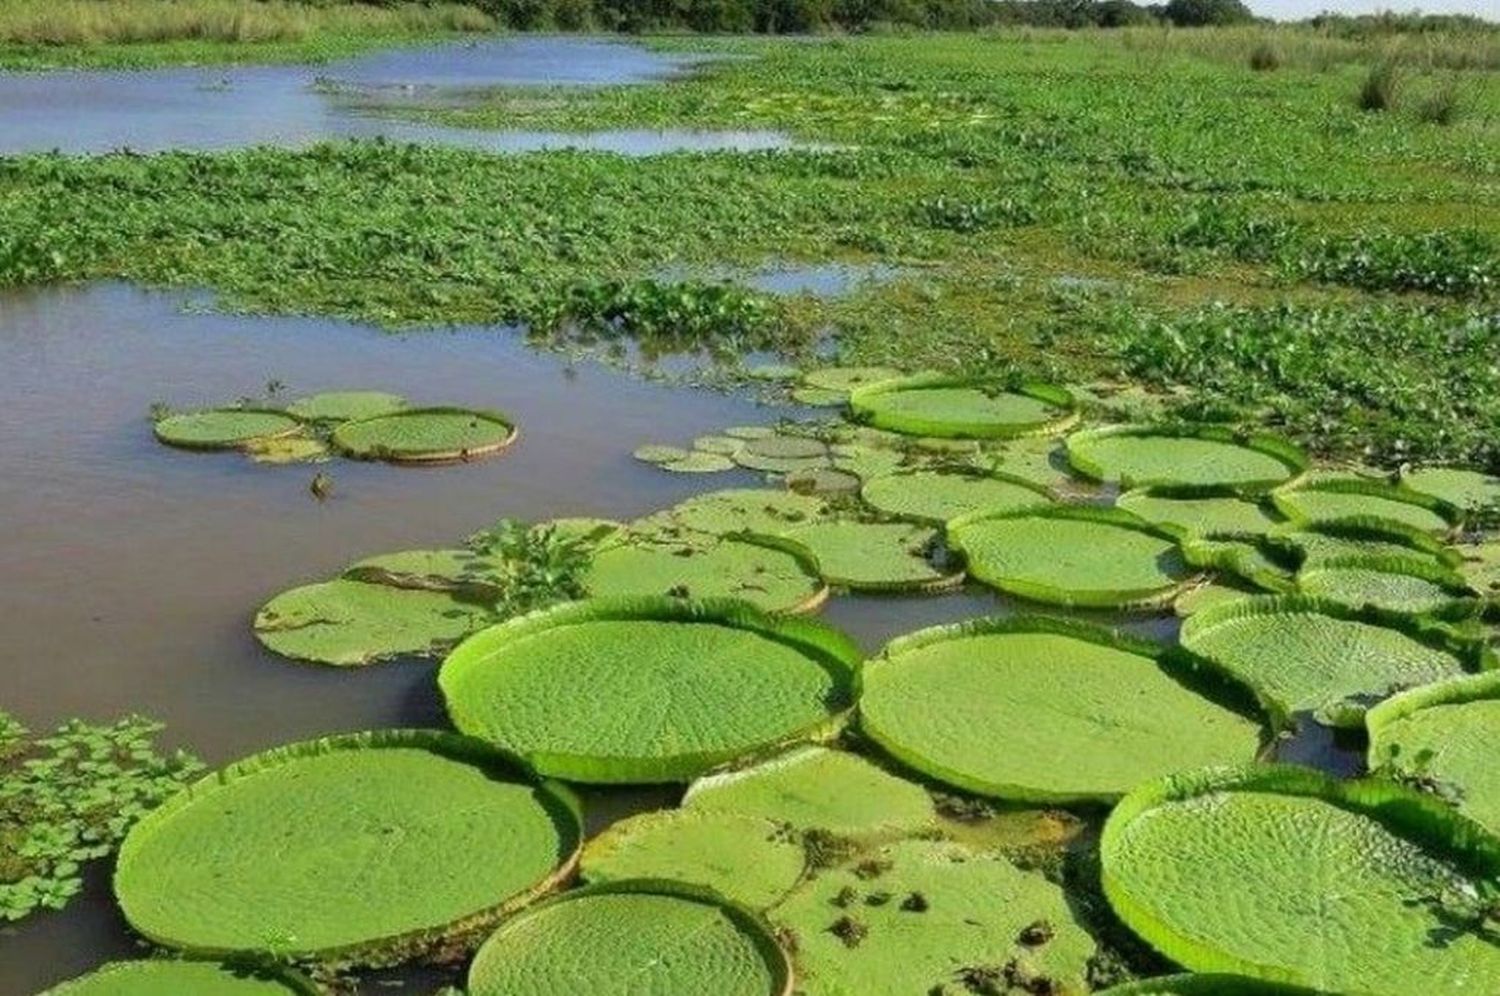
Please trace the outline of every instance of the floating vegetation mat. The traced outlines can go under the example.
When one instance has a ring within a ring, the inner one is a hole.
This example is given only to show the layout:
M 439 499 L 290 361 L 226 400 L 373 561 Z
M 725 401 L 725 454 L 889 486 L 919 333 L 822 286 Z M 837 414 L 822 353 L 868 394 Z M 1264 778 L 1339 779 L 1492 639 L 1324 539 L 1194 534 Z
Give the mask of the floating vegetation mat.
M 495 621 L 493 604 L 465 600 L 450 592 L 340 579 L 292 589 L 273 598 L 257 612 L 253 629 L 260 642 L 275 653 L 298 660 L 340 666 L 361 666 L 404 656 L 432 656 L 441 653 L 471 633 Z
M 1060 428 L 1073 418 L 1073 399 L 1066 390 L 1038 383 L 1011 384 L 928 374 L 867 384 L 850 392 L 849 404 L 856 418 L 875 427 L 909 435 L 948 438 L 1007 438 Z
M 1479 643 L 1460 639 L 1448 630 L 1398 614 L 1372 609 L 1354 610 L 1330 601 L 1296 596 L 1263 596 L 1204 609 L 1186 620 L 1181 635 L 1182 646 L 1211 660 L 1249 685 L 1280 721 L 1305 712 L 1326 725 L 1359 727 L 1367 707 L 1403 689 L 1454 677 L 1487 664 L 1491 658 Z
M 806 550 L 816 562 L 821 577 L 831 585 L 857 591 L 932 591 L 961 584 L 963 573 L 936 566 L 933 561 L 933 549 L 939 537 L 935 530 L 906 524 L 874 523 L 851 520 L 840 520 L 813 523 L 788 529 L 781 535 Z
M 296 419 L 283 412 L 251 408 L 224 408 L 166 416 L 153 424 L 155 435 L 162 443 L 186 449 L 212 450 L 235 449 L 254 443 L 286 436 L 299 432 L 303 426 Z
M 1066 606 L 1131 608 L 1167 605 L 1192 572 L 1183 560 L 1171 534 L 1121 510 L 1073 506 L 1059 506 L 1002 513 L 979 513 L 958 518 L 948 525 L 949 545 L 964 556 L 970 574 L 984 583 L 1023 598 Z
M 685 810 L 759 817 L 803 830 L 815 829 L 850 838 L 883 833 L 915 833 L 932 827 L 937 817 L 930 795 L 921 786 L 893 775 L 858 754 L 804 745 L 748 768 L 711 775 L 693 782 L 681 802 Z
M 1495 763 L 1495 745 L 1500 742 L 1500 673 L 1488 673 L 1447 681 L 1404 692 L 1372 708 L 1365 717 L 1370 739 L 1368 760 L 1371 769 L 1434 792 L 1500 837 L 1500 772 Z
M 308 982 L 285 972 L 273 973 L 225 966 L 210 962 L 157 959 L 109 963 L 86 975 L 69 981 L 46 991 L 42 996 L 313 996 L 318 991 Z
M 376 391 L 341 391 L 310 395 L 281 407 L 266 401 L 185 413 L 168 413 L 154 418 L 154 433 L 160 441 L 177 447 L 205 450 L 242 449 L 258 463 L 279 464 L 320 461 L 333 452 L 356 458 L 418 463 L 460 462 L 498 452 L 513 442 L 517 434 L 513 420 L 501 413 L 452 407 L 412 408 L 402 396 Z
M 764 909 L 779 900 L 797 884 L 806 869 L 806 854 L 801 840 L 784 825 L 764 818 L 701 810 L 669 810 L 638 815 L 615 824 L 587 844 L 579 869 L 585 881 L 595 883 L 636 879 L 668 879 L 705 887 L 754 909 Z
M 1232 486 L 1248 490 L 1272 488 L 1307 469 L 1308 461 L 1298 448 L 1276 436 L 1244 435 L 1213 427 L 1157 428 L 1146 426 L 1115 426 L 1077 432 L 1067 439 L 1067 455 L 1073 468 L 1090 479 L 1120 483 L 1124 487 L 1155 485 Z
M 853 672 L 862 655 L 845 635 L 815 622 L 769 617 L 743 602 L 642 598 L 589 600 L 510 621 L 473 636 L 446 658 L 439 679 L 451 718 L 459 729 L 494 743 L 543 774 L 591 783 L 646 783 L 686 781 L 718 765 L 778 744 L 826 733 L 851 702 Z
M 1297 486 L 1277 489 L 1271 492 L 1271 499 L 1279 511 L 1289 519 L 1301 524 L 1355 517 L 1388 521 L 1433 533 L 1447 532 L 1451 527 L 1451 509 L 1439 500 L 1409 489 L 1358 478 L 1323 478 Z
M 1491 917 L 1494 883 L 1500 875 L 1500 843 L 1434 799 L 1384 781 L 1340 781 L 1307 769 L 1269 765 L 1177 775 L 1136 788 L 1113 810 L 1100 844 L 1104 892 L 1121 920 L 1168 958 L 1194 971 L 1235 973 L 1302 985 L 1326 992 L 1388 994 L 1426 993 L 1485 994 L 1500 991 L 1500 945 L 1495 942 Z
M 765 611 L 795 613 L 812 611 L 822 604 L 829 592 L 819 576 L 817 562 L 794 545 L 771 538 L 741 538 L 677 543 L 626 539 L 596 551 L 583 581 L 588 591 L 594 596 L 656 595 L 683 598 L 739 598 Z
M 332 444 L 343 454 L 362 459 L 423 463 L 464 461 L 497 452 L 510 445 L 518 435 L 514 423 L 506 416 L 499 413 L 447 407 L 408 409 L 394 413 L 342 423 L 332 433 Z
M 891 755 L 936 780 L 977 794 L 1033 802 L 1113 801 L 1144 780 L 1175 771 L 1254 759 L 1263 741 L 1263 725 L 1244 707 L 1253 701 L 1245 692 L 1195 670 L 1194 664 L 1164 646 L 1119 636 L 1094 626 L 1038 617 L 984 619 L 927 629 L 896 640 L 863 668 L 859 712 L 861 729 Z
M 713 994 L 717 996 L 791 996 L 791 965 L 765 925 L 755 916 L 704 891 L 669 882 L 637 880 L 590 887 L 566 895 L 507 922 L 482 946 L 468 974 L 469 996 L 549 996 L 560 993 L 608 993 Z
M 122 847 L 115 877 L 115 891 L 132 927 L 156 944 L 211 956 L 240 953 L 390 965 L 461 941 L 557 883 L 571 869 L 581 838 L 580 816 L 570 794 L 556 785 L 531 781 L 474 741 L 434 731 L 392 731 L 341 736 L 284 747 L 248 758 L 187 788 L 137 824 Z
M 1025 480 L 1008 478 L 979 471 L 951 471 L 928 470 L 892 474 L 872 479 L 862 487 L 861 496 L 865 503 L 877 511 L 894 517 L 941 525 L 958 516 L 979 511 L 1004 511 L 1051 503 L 1053 499 L 1044 489 Z
M 986 992 L 1033 992 L 1086 993 L 1084 978 L 1096 945 L 1075 919 L 1062 889 L 1037 872 L 1020 870 L 1001 856 L 974 853 L 955 843 L 915 840 L 890 845 L 810 878 L 770 914 L 796 956 L 798 989 L 810 996 L 845 996 L 856 993 Z

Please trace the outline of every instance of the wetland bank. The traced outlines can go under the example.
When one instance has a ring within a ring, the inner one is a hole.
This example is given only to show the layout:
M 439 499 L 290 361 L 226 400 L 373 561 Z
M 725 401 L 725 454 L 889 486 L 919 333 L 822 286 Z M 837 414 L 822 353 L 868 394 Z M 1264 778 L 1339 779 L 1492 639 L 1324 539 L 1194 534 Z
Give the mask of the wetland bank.
M 1491 32 L 1437 46 L 1275 29 L 1154 30 L 796 38 L 471 36 L 379 51 L 276 42 L 277 65 L 203 66 L 204 44 L 56 48 L 75 69 L 36 72 L 49 50 L 1 48 L 0 249 L 0 511 L 7 649 L 0 675 L 0 724 L 0 992 L 62 992 L 627 992 L 637 971 L 668 993 L 1303 992 L 1493 992 L 1500 981 L 1498 792 L 1481 759 L 1500 732 L 1492 674 L 1500 422 L 1500 91 Z M 1391 107 L 1362 108 L 1361 88 L 1378 63 L 1400 79 Z M 1319 890 L 1332 873 L 1352 899 L 1331 909 Z M 1426 108 L 1449 92 L 1459 110 L 1440 122 Z M 103 725 L 137 712 L 165 727 Z

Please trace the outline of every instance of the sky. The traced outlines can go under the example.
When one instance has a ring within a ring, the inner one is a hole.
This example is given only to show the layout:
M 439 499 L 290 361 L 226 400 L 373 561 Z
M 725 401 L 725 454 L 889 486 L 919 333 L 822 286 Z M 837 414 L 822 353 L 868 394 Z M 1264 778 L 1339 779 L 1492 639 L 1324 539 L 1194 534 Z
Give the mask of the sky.
M 1416 9 L 1429 13 L 1466 13 L 1478 15 L 1494 20 L 1500 20 L 1500 0 L 1246 0 L 1247 4 L 1256 14 L 1283 19 L 1296 19 L 1312 16 L 1324 10 L 1346 13 L 1370 13 L 1385 9 L 1404 11 Z

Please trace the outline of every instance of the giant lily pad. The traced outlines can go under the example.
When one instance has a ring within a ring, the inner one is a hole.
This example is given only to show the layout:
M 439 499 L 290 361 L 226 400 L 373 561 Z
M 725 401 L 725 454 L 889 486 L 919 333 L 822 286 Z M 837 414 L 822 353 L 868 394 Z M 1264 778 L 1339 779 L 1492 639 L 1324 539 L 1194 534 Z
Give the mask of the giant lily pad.
M 1171 534 L 1121 510 L 1067 506 L 1002 513 L 980 513 L 956 519 L 948 525 L 949 544 L 965 556 L 970 574 L 984 583 L 1024 598 L 1063 605 L 1098 607 L 1154 606 L 1168 604 L 1192 573 L 1181 558 Z
M 1295 590 L 1295 568 L 1298 560 L 1295 551 L 1261 533 L 1214 533 L 1186 533 L 1179 542 L 1181 552 L 1186 562 L 1196 567 L 1214 569 L 1261 590 L 1275 592 L 1291 592 Z
M 1117 426 L 1078 432 L 1067 439 L 1068 460 L 1076 471 L 1094 480 L 1117 482 L 1128 488 L 1155 485 L 1232 486 L 1247 490 L 1272 488 L 1307 469 L 1307 458 L 1294 445 L 1278 437 L 1262 434 L 1238 434 L 1226 429 L 1208 426 L 1188 428 L 1137 426 Z
M 795 887 L 806 867 L 806 853 L 800 840 L 780 824 L 763 818 L 694 810 L 668 810 L 641 814 L 613 825 L 589 842 L 580 861 L 581 877 L 591 883 L 639 879 L 668 879 L 710 888 L 723 896 L 756 909 L 765 909 Z
M 497 452 L 511 444 L 517 436 L 517 430 L 509 417 L 499 413 L 448 407 L 408 409 L 385 415 L 342 423 L 333 431 L 332 442 L 341 451 L 353 457 L 401 462 L 447 462 L 465 460 Z
M 794 435 L 774 435 L 766 438 L 750 440 L 729 457 L 734 463 L 746 468 L 772 473 L 785 474 L 830 465 L 831 453 L 827 443 L 811 437 Z
M 1495 763 L 1495 747 L 1500 741 L 1500 672 L 1453 679 L 1404 692 L 1372 708 L 1365 718 L 1370 737 L 1368 757 L 1370 769 L 1429 786 L 1495 835 L 1500 836 L 1500 772 Z
M 1215 682 L 1196 672 L 1196 663 L 1159 645 L 1118 635 L 1093 626 L 1040 617 L 982 619 L 928 629 L 897 639 L 863 668 L 859 708 L 861 729 L 892 756 L 940 781 L 977 794 L 1034 802 L 1112 801 L 1143 780 L 1196 766 L 1253 760 L 1262 742 L 1262 724 L 1243 709 L 1251 699 L 1241 690 L 1236 704 L 1228 682 Z
M 1429 532 L 1444 532 L 1450 528 L 1451 508 L 1441 501 L 1415 491 L 1355 477 L 1345 478 L 1325 478 L 1295 487 L 1279 488 L 1271 493 L 1271 499 L 1281 513 L 1298 524 L 1356 517 L 1388 520 Z
M 824 368 L 808 371 L 803 376 L 803 383 L 809 387 L 843 394 L 847 398 L 849 392 L 868 385 L 900 377 L 902 372 L 893 368 L 876 366 L 849 366 Z
M 187 788 L 137 822 L 122 845 L 113 885 L 131 927 L 155 943 L 211 956 L 237 953 L 320 958 L 374 964 L 404 960 L 481 928 L 555 884 L 575 859 L 582 832 L 576 804 L 563 788 L 524 777 L 474 741 L 434 731 L 387 731 L 340 736 L 284 747 L 250 757 Z
M 1326 600 L 1295 596 L 1264 596 L 1205 609 L 1186 620 L 1180 640 L 1190 650 L 1216 662 L 1250 686 L 1279 719 L 1310 711 L 1318 721 L 1335 726 L 1360 726 L 1366 708 L 1397 691 L 1455 676 L 1490 663 L 1491 657 L 1478 644 L 1458 639 L 1445 629 L 1417 622 L 1406 616 L 1374 609 L 1355 610 Z
M 930 796 L 921 786 L 897 777 L 856 754 L 805 745 L 745 769 L 706 776 L 692 783 L 681 803 L 686 810 L 762 817 L 803 829 L 825 830 L 844 837 L 884 832 L 914 832 L 933 825 L 936 815 Z
M 849 994 L 983 991 L 965 983 L 988 983 L 994 992 L 1007 992 L 1007 979 L 1023 981 L 1020 992 L 1086 993 L 1086 965 L 1096 946 L 1074 918 L 1063 891 L 1038 873 L 1020 870 L 1000 856 L 975 854 L 954 843 L 912 840 L 888 846 L 847 866 L 824 871 L 800 886 L 771 914 L 796 952 L 798 989 L 810 996 L 845 996 Z
M 1026 481 L 980 472 L 921 470 L 875 478 L 863 486 L 861 496 L 867 505 L 890 516 L 935 524 L 943 524 L 960 515 L 981 511 L 1009 510 L 1051 503 L 1052 498 L 1044 489 Z
M 293 996 L 299 994 L 310 996 L 316 992 L 309 983 L 288 973 L 273 973 L 224 966 L 213 962 L 155 959 L 109 963 L 86 975 L 63 983 L 45 992 L 42 996 Z
M 862 655 L 844 634 L 815 622 L 766 616 L 745 602 L 638 598 L 589 600 L 535 613 L 491 628 L 470 638 L 446 658 L 438 679 L 457 728 L 493 742 L 545 774 L 593 783 L 641 783 L 685 781 L 736 757 L 824 732 L 850 703 L 852 671 Z
M 940 569 L 932 563 L 929 553 L 937 538 L 936 531 L 920 526 L 840 520 L 814 523 L 785 530 L 781 535 L 806 550 L 816 562 L 821 577 L 831 585 L 861 591 L 931 591 L 961 583 L 962 573 Z
M 1500 952 L 1482 909 L 1500 872 L 1500 842 L 1432 799 L 1383 781 L 1343 782 L 1300 767 L 1264 765 L 1169 776 L 1134 789 L 1111 813 L 1100 842 L 1104 893 L 1124 923 L 1175 962 L 1195 971 L 1231 972 L 1306 986 L 1322 992 L 1382 994 L 1489 994 L 1500 990 Z
M 827 598 L 827 590 L 819 576 L 816 563 L 796 547 L 771 538 L 741 538 L 692 543 L 622 541 L 597 551 L 583 581 L 587 590 L 595 596 L 645 595 L 669 595 L 681 598 L 741 598 L 768 612 L 802 612 L 815 610 Z
M 560 897 L 506 923 L 482 946 L 468 974 L 469 996 L 554 996 L 558 994 L 712 994 L 716 996 L 791 996 L 791 966 L 762 921 L 745 910 L 716 898 L 709 892 L 661 880 L 633 880 L 589 887 Z
M 1011 385 L 969 378 L 927 374 L 872 383 L 851 391 L 850 404 L 856 417 L 875 427 L 908 435 L 947 438 L 1006 438 L 1030 434 L 1064 425 L 1073 417 L 1073 399 L 1066 390 L 1039 383 Z
M 1319 566 L 1301 569 L 1297 578 L 1298 589 L 1304 593 L 1354 607 L 1372 606 L 1396 612 L 1431 614 L 1459 617 L 1477 615 L 1481 606 L 1461 577 L 1444 567 L 1422 559 L 1403 557 L 1353 557 L 1323 561 Z
M 235 449 L 256 441 L 294 434 L 300 431 L 300 422 L 281 411 L 249 408 L 224 408 L 172 415 L 155 422 L 154 433 L 161 442 L 181 448 L 206 450 Z
M 794 526 L 823 519 L 827 514 L 827 504 L 821 499 L 780 490 L 760 489 L 732 489 L 699 495 L 682 502 L 671 510 L 670 517 L 687 530 L 721 536 L 740 532 L 775 534 Z
M 1427 531 L 1392 519 L 1357 516 L 1286 525 L 1273 531 L 1269 536 L 1277 545 L 1295 551 L 1300 568 L 1306 570 L 1334 561 L 1357 557 L 1420 559 L 1451 568 L 1462 562 L 1462 554 L 1451 549 Z
M 259 610 L 254 621 L 255 636 L 270 650 L 293 659 L 340 666 L 358 666 L 403 656 L 428 656 L 441 653 L 471 633 L 494 621 L 494 609 L 489 603 L 463 600 L 448 592 L 415 589 L 343 579 L 298 587 L 277 595 Z
M 1429 467 L 1402 476 L 1402 483 L 1409 489 L 1430 496 L 1460 510 L 1473 510 L 1500 503 L 1500 478 L 1477 471 L 1450 467 Z
M 347 579 L 404 588 L 438 591 L 481 590 L 497 596 L 503 585 L 503 565 L 496 557 L 465 548 L 417 549 L 378 555 L 364 559 L 345 569 L 343 576 Z
M 1267 532 L 1282 520 L 1273 511 L 1261 503 L 1240 497 L 1221 487 L 1171 486 L 1160 485 L 1134 489 L 1123 494 L 1116 501 L 1117 506 L 1145 520 L 1182 533 L 1205 533 L 1228 532 L 1248 534 Z
M 287 406 L 287 413 L 300 420 L 315 422 L 338 422 L 376 417 L 398 411 L 406 407 L 406 400 L 398 395 L 375 391 L 340 391 L 321 393 L 300 399 Z

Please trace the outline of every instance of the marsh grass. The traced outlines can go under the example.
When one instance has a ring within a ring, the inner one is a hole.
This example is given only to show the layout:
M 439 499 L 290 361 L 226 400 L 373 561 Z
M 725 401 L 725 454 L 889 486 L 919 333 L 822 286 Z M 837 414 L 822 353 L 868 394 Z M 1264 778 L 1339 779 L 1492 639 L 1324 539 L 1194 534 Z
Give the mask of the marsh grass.
M 1451 82 L 1441 86 L 1438 90 L 1428 95 L 1418 104 L 1416 112 L 1419 119 L 1425 123 L 1446 126 L 1454 124 L 1461 115 L 1462 103 L 1457 86 Z
M 1249 64 L 1251 69 L 1258 72 L 1272 71 L 1280 67 L 1281 61 L 1276 48 L 1269 42 L 1263 42 L 1250 51 Z
M 360 35 L 391 37 L 492 30 L 495 19 L 473 7 L 449 3 L 431 5 L 407 4 L 385 7 L 356 4 L 317 6 L 279 0 L 5 0 L 0 5 L 0 45 L 27 47 L 91 46 L 189 41 L 246 44 L 305 41 L 321 36 Z
M 1191 55 L 1226 63 L 1251 64 L 1254 54 L 1263 47 L 1274 49 L 1280 65 L 1323 72 L 1348 64 L 1388 63 L 1416 70 L 1500 70 L 1500 31 L 1478 29 L 1344 37 L 1298 25 L 1270 27 L 1256 25 L 1239 27 L 1191 28 L 1134 27 L 1106 33 L 1126 48 L 1146 53 Z
M 1400 79 L 1395 63 L 1384 61 L 1372 66 L 1361 84 L 1356 100 L 1360 109 L 1369 112 L 1381 112 L 1391 110 L 1395 106 Z

